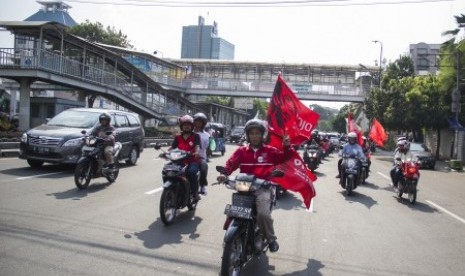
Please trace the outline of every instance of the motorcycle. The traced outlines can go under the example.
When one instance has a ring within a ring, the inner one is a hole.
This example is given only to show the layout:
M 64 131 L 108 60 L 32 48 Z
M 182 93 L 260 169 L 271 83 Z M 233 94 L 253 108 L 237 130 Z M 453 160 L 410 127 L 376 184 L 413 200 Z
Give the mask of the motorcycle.
M 321 154 L 318 146 L 316 145 L 306 145 L 304 152 L 303 159 L 307 166 L 312 172 L 316 170 L 318 167 L 320 163 L 321 159 Z
M 189 165 L 184 165 L 183 161 L 187 158 L 193 155 L 189 152 L 178 149 L 173 149 L 167 152 L 164 151 L 160 156 L 170 161 L 165 164 L 162 170 L 163 187 L 163 191 L 161 195 L 159 210 L 160 210 L 160 217 L 163 223 L 167 226 L 171 225 L 175 220 L 178 210 L 187 207 L 189 211 L 195 210 L 197 206 L 198 201 L 195 197 L 195 193 L 191 193 L 190 183 L 186 177 L 186 170 Z M 158 150 L 162 147 L 158 144 L 153 145 L 156 150 Z
M 81 156 L 77 163 L 74 173 L 74 181 L 77 188 L 82 190 L 87 188 L 92 178 L 105 177 L 109 183 L 113 183 L 117 178 L 119 174 L 118 157 L 123 145 L 119 142 L 116 142 L 113 149 L 113 157 L 115 161 L 113 168 L 104 167 L 105 163 L 104 151 L 105 145 L 105 140 L 99 137 L 91 137 L 87 136 L 83 138 L 83 144 L 81 151 Z M 85 134 L 84 130 L 83 134 Z
M 398 183 L 397 192 L 399 198 L 401 198 L 404 193 L 408 194 L 408 199 L 411 204 L 415 204 L 417 195 L 417 185 L 420 177 L 418 164 L 413 161 L 404 162 L 400 162 L 400 158 L 396 160 L 399 161 L 398 165 L 402 172 L 402 177 Z
M 371 153 L 367 153 L 366 155 L 366 159 L 365 160 L 361 160 L 361 165 L 360 180 L 361 184 L 365 184 L 366 182 L 366 180 L 369 176 L 369 161 L 371 158 Z
M 343 158 L 342 162 L 342 166 L 341 185 L 346 191 L 346 195 L 351 195 L 352 191 L 358 186 L 360 179 L 360 164 L 359 160 L 352 155 L 353 154 L 349 155 L 345 154 L 341 157 Z
M 224 184 L 228 188 L 236 191 L 232 196 L 232 204 L 227 204 L 224 213 L 227 217 L 223 227 L 225 234 L 223 244 L 223 251 L 220 275 L 224 276 L 235 275 L 240 275 L 241 271 L 245 265 L 255 257 L 259 257 L 261 254 L 265 254 L 268 249 L 268 245 L 266 240 L 256 221 L 256 207 L 254 191 L 264 188 L 271 189 L 274 196 L 275 184 L 266 180 L 257 178 L 250 174 L 240 173 L 233 178 L 229 177 Z M 284 176 L 283 172 L 275 170 L 271 175 L 277 177 Z M 222 174 L 226 174 L 225 168 L 217 165 L 216 170 Z M 276 198 L 272 198 L 273 206 Z

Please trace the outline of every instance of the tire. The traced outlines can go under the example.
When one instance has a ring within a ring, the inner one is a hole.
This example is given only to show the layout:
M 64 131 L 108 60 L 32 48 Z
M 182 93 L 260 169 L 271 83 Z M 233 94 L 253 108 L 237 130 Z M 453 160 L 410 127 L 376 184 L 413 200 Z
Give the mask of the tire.
M 221 152 L 221 154 L 223 157 L 225 153 L 225 149 L 224 148 Z
M 412 205 L 416 203 L 417 191 L 415 187 L 415 190 L 409 193 L 408 196 L 408 198 L 411 205 L 412 203 Z
M 346 188 L 346 192 L 347 196 L 349 196 L 353 193 L 352 192 L 354 185 L 354 181 L 355 181 L 353 177 L 351 178 L 348 177 L 347 180 Z
M 177 200 L 175 192 L 171 189 L 164 189 L 161 196 L 159 209 L 160 211 L 160 217 L 163 223 L 167 226 L 171 225 L 173 222 L 176 216 L 177 212 L 177 206 L 176 202 Z
M 189 211 L 192 211 L 196 209 L 198 203 L 199 202 L 195 200 L 193 195 L 190 195 L 190 200 L 188 204 L 187 205 Z
M 367 174 L 366 170 L 362 170 L 361 177 L 361 183 L 364 184 L 366 183 Z
M 124 162 L 128 165 L 133 166 L 137 163 L 139 157 L 138 150 L 137 146 L 133 146 L 130 151 L 129 154 L 128 159 Z
M 27 159 L 27 163 L 31 166 L 29 167 L 36 168 L 40 168 L 44 163 L 44 161 L 31 159 Z
M 87 188 L 89 184 L 92 177 L 92 168 L 91 163 L 87 161 L 88 162 L 84 162 L 78 163 L 75 169 L 74 175 L 74 179 L 76 187 L 81 190 Z
M 241 258 L 244 249 L 242 243 L 241 235 L 237 235 L 229 241 L 224 244 L 224 246 L 221 267 L 221 276 L 240 275 L 242 266 L 241 265 Z
M 398 188 L 397 192 L 398 198 L 402 198 L 403 192 L 403 190 L 399 188 L 399 184 L 398 186 L 397 190 Z

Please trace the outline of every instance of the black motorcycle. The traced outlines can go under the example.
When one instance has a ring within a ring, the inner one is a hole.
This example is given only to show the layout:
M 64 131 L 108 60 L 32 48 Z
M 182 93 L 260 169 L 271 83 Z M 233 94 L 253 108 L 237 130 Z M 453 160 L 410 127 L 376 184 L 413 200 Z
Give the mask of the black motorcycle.
M 121 143 L 116 142 L 113 149 L 114 167 L 112 168 L 103 166 L 106 164 L 104 155 L 105 141 L 104 139 L 97 137 L 89 137 L 87 136 L 83 138 L 83 144 L 81 151 L 81 156 L 77 163 L 74 173 L 75 186 L 76 185 L 78 189 L 86 189 L 88 186 L 92 178 L 105 177 L 109 183 L 113 183 L 117 178 L 119 174 L 118 157 L 122 147 Z
M 367 179 L 369 175 L 369 166 L 368 159 L 364 160 L 359 162 L 361 162 L 360 180 L 361 184 L 365 184 Z
M 307 166 L 312 172 L 316 170 L 318 167 L 321 161 L 321 152 L 318 145 L 306 145 L 304 150 L 303 159 Z
M 161 196 L 159 209 L 160 211 L 160 217 L 163 223 L 167 226 L 171 225 L 175 220 L 178 210 L 187 207 L 189 211 L 196 209 L 198 201 L 194 193 L 191 192 L 190 184 L 186 177 L 187 164 L 185 166 L 183 161 L 187 158 L 193 155 L 189 152 L 178 149 L 173 149 L 162 153 L 160 156 L 170 161 L 165 164 L 162 171 L 163 187 L 163 191 Z M 161 148 L 160 144 L 153 145 L 157 150 Z
M 352 191 L 358 186 L 360 179 L 360 160 L 353 155 L 348 155 L 344 154 L 342 157 L 342 166 L 341 185 L 346 191 L 346 195 L 351 195 Z
M 223 243 L 223 251 L 221 269 L 220 275 L 224 276 L 235 275 L 240 275 L 242 268 L 252 259 L 266 253 L 268 246 L 266 239 L 257 224 L 256 217 L 256 198 L 253 192 L 262 189 L 272 189 L 272 194 L 275 195 L 275 190 L 276 184 L 269 181 L 257 178 L 250 174 L 239 173 L 236 177 L 230 178 L 226 181 L 225 186 L 230 189 L 237 191 L 232 194 L 232 204 L 227 204 L 224 212 L 227 217 L 223 227 L 226 230 Z M 226 173 L 224 167 L 218 166 L 215 169 L 222 174 Z M 272 176 L 282 176 L 285 174 L 280 171 L 273 171 Z M 272 202 L 272 206 L 276 202 L 273 195 Z

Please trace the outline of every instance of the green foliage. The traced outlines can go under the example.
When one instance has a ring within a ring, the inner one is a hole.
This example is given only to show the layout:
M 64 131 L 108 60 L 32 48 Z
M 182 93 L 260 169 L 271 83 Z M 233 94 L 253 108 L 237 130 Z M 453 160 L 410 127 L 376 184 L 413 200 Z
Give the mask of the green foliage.
M 263 100 L 258 99 L 254 99 L 253 104 L 254 102 L 254 110 L 255 108 L 257 113 L 258 111 L 259 117 L 260 119 L 264 119 L 265 120 L 267 116 L 267 112 L 269 104 L 269 103 Z
M 214 96 L 207 96 L 206 100 L 207 102 L 219 104 L 224 106 L 228 106 L 232 107 L 233 106 L 230 97 Z
M 88 19 L 85 22 L 78 25 L 74 26 L 70 29 L 70 32 L 75 35 L 79 36 L 93 42 L 101 43 L 120 47 L 127 48 L 133 48 L 133 47 L 127 37 L 127 35 L 123 34 L 121 30 L 117 30 L 113 27 L 107 26 L 106 28 L 99 22 L 91 23 Z

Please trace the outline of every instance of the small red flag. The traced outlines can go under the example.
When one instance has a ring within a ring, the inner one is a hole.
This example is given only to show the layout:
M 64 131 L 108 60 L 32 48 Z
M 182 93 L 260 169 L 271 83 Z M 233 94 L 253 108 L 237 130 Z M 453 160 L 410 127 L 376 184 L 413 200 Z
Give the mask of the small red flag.
M 357 141 L 359 145 L 362 145 L 363 143 L 363 137 L 362 139 L 363 134 L 360 126 L 357 125 L 353 118 L 352 113 L 349 112 L 348 115 L 348 131 L 351 132 L 355 132 L 357 135 Z
M 378 122 L 376 118 L 373 118 L 373 121 L 371 129 L 368 136 L 369 136 L 369 138 L 379 146 L 384 148 L 384 144 L 387 139 L 387 135 L 383 126 Z

